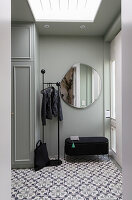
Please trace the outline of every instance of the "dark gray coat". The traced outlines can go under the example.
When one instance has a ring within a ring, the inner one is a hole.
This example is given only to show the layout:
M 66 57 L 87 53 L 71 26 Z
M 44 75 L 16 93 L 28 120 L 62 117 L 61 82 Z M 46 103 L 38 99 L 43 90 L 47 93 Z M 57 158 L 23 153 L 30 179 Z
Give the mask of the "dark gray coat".
M 58 115 L 58 110 L 59 112 L 59 120 L 62 121 L 63 120 L 63 116 L 61 103 L 60 96 L 58 98 L 58 92 L 54 87 L 52 93 L 52 99 L 51 97 L 52 101 L 52 113 L 54 117 L 57 117 Z M 59 109 L 58 106 L 58 102 L 59 104 Z
M 58 98 L 58 92 L 55 88 L 51 87 L 47 88 L 41 92 L 43 94 L 42 103 L 41 112 L 42 124 L 45 125 L 46 125 L 46 119 L 52 119 L 52 116 L 57 117 L 58 115 L 58 100 L 59 102 L 59 120 L 62 121 L 63 119 L 62 109 L 61 105 L 60 96 Z

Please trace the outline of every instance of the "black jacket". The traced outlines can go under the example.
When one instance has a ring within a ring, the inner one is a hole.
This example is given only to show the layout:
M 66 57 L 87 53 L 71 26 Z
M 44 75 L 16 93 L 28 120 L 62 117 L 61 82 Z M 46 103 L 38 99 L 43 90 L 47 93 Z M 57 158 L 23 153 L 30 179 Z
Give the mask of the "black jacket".
M 58 98 L 58 92 L 54 87 L 50 87 L 48 88 L 47 88 L 41 92 L 43 94 L 42 103 L 41 112 L 42 124 L 45 125 L 46 125 L 46 119 L 52 119 L 52 116 L 57 117 L 58 115 L 58 109 L 59 111 L 59 120 L 62 121 L 63 119 L 62 109 L 61 105 L 60 96 Z M 59 102 L 59 110 L 58 107 L 58 100 Z

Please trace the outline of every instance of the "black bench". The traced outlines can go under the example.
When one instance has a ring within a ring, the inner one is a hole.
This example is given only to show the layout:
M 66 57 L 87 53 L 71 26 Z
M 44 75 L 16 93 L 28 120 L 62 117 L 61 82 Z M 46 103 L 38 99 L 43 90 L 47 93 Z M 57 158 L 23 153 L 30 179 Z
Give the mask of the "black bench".
M 79 137 L 79 140 L 75 140 L 73 141 L 69 138 L 68 137 L 65 141 L 65 146 L 64 153 L 67 155 L 71 156 L 86 155 L 103 155 L 108 154 L 109 156 L 109 142 L 107 138 L 103 137 Z

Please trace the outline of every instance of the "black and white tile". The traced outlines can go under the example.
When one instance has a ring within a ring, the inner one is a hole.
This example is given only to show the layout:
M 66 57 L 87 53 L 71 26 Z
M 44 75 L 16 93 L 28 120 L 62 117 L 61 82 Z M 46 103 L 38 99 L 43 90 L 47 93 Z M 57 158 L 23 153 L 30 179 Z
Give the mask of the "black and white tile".
M 83 158 L 78 159 L 76 158 L 72 158 L 67 161 L 63 161 L 62 165 L 55 167 L 47 167 L 37 172 L 31 169 L 16 169 L 12 170 L 12 200 L 33 200 L 31 199 L 38 200 L 122 200 L 122 174 L 111 160 L 100 156 L 100 160 L 98 157 L 90 160 Z

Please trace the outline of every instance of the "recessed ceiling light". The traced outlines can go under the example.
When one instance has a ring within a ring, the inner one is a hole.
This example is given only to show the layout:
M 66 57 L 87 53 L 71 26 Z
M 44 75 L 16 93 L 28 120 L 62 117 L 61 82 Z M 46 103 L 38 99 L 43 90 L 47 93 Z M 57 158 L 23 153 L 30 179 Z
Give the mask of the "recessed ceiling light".
M 94 22 L 94 21 L 102 0 L 26 0 L 28 1 L 36 21 L 68 21 L 72 22 L 76 21 L 79 22 L 83 21 L 90 22 Z
M 86 29 L 86 26 L 84 25 L 80 25 L 80 29 L 82 30 Z
M 48 29 L 50 26 L 51 25 L 46 25 L 48 24 L 44 25 L 44 28 Z

